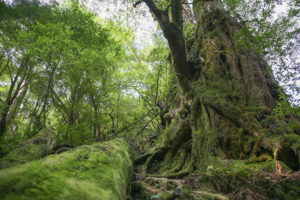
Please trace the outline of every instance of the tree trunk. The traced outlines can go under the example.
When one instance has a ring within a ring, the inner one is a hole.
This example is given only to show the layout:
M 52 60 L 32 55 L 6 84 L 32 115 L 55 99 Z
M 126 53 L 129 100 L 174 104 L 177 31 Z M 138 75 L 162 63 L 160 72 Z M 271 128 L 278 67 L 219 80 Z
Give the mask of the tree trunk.
M 3 136 L 6 130 L 6 124 L 7 120 L 8 110 L 9 109 L 5 108 L 2 113 L 0 123 L 0 138 L 2 139 Z
M 190 67 L 187 61 L 186 56 L 186 49 L 183 35 L 182 12 L 182 4 L 181 0 L 172 0 L 170 4 L 171 10 L 171 18 L 169 15 L 169 10 L 160 10 L 152 0 L 143 0 L 154 14 L 157 19 L 162 30 L 168 42 L 172 55 L 172 59 L 174 68 L 178 82 L 182 90 L 186 93 L 191 89 L 190 81 L 191 77 Z
M 277 89 L 277 84 L 272 77 L 271 73 L 266 76 L 262 71 L 267 69 L 267 64 L 263 59 L 262 55 L 258 55 L 251 49 L 247 49 L 240 45 L 237 40 L 233 39 L 242 27 L 238 22 L 221 8 L 215 6 L 211 1 L 202 6 L 195 4 L 195 9 L 199 11 L 195 42 L 193 46 L 194 58 L 204 58 L 204 62 L 195 66 L 194 80 L 198 80 L 193 85 L 193 94 L 191 98 L 186 100 L 190 104 L 188 108 L 189 118 L 192 137 L 192 143 L 191 158 L 193 161 L 193 167 L 197 168 L 203 159 L 204 153 L 224 158 L 244 159 L 254 156 L 259 156 L 262 152 L 260 141 L 263 137 L 261 122 L 274 108 L 277 102 L 277 95 L 272 91 Z
M 196 169 L 204 169 L 217 158 L 226 159 L 252 159 L 265 154 L 272 156 L 273 152 L 277 147 L 266 135 L 276 134 L 271 129 L 270 119 L 277 118 L 271 115 L 278 100 L 278 85 L 273 76 L 272 72 L 267 71 L 267 65 L 262 55 L 257 54 L 253 49 L 243 47 L 235 37 L 243 26 L 232 16 L 219 6 L 215 5 L 212 1 L 194 3 L 194 11 L 196 15 L 195 39 L 185 42 L 193 45 L 188 46 L 188 57 L 191 68 L 191 88 L 181 99 L 181 104 L 169 112 L 165 117 L 175 116 L 166 130 L 163 138 L 154 149 L 138 158 L 135 163 L 146 161 L 145 172 L 154 173 L 165 171 L 169 173 L 187 171 L 192 171 Z M 291 133 L 287 129 L 283 124 L 285 133 Z M 281 129 L 279 123 L 276 128 Z
M 188 56 L 181 56 L 181 60 L 187 58 L 190 64 L 190 88 L 174 102 L 179 102 L 163 117 L 170 121 L 162 137 L 151 150 L 135 159 L 134 164 L 143 166 L 138 171 L 147 174 L 148 178 L 157 177 L 171 182 L 181 177 L 190 175 L 184 179 L 185 186 L 189 191 L 193 191 L 191 199 L 197 199 L 198 190 L 206 188 L 210 191 L 223 193 L 230 199 L 273 199 L 294 199 L 300 194 L 291 188 L 299 188 L 299 172 L 288 174 L 288 170 L 300 170 L 300 135 L 294 134 L 300 126 L 299 121 L 294 120 L 296 129 L 290 129 L 287 120 L 276 117 L 272 112 L 278 100 L 278 85 L 273 76 L 272 72 L 267 71 L 267 65 L 262 55 L 257 54 L 253 49 L 243 47 L 235 36 L 243 26 L 233 17 L 219 6 L 214 5 L 213 1 L 198 1 L 193 5 L 196 18 L 195 37 L 186 42 Z M 174 95 L 174 85 L 169 93 Z M 182 93 L 178 90 L 174 98 Z M 170 44 L 171 51 L 177 51 L 177 49 L 172 49 Z M 277 160 L 281 159 L 284 163 Z

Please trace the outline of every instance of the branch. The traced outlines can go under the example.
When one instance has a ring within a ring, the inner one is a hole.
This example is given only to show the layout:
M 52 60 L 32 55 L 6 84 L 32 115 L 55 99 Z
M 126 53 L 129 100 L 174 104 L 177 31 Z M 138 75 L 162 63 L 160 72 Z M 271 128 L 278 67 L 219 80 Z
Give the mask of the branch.
M 70 120 L 67 113 L 68 113 L 68 109 L 67 107 L 61 99 L 59 95 L 54 91 L 54 88 L 50 88 L 52 97 L 53 97 L 52 99 L 54 104 L 56 104 L 56 108 L 57 107 L 59 111 L 63 111 L 63 113 L 62 115 L 63 117 L 66 121 L 67 122 L 71 121 Z M 65 114 L 67 116 L 66 118 L 63 114 Z
M 2 74 L 9 65 L 11 59 L 9 58 L 8 57 L 6 65 L 2 68 L 0 72 L 0 77 Z
M 158 21 L 166 39 L 167 39 L 172 55 L 175 72 L 180 85 L 184 92 L 190 91 L 190 82 L 191 76 L 190 71 L 190 67 L 187 61 L 187 57 L 186 53 L 185 44 L 183 33 L 182 6 L 181 0 L 171 0 L 171 6 L 172 22 L 167 12 L 163 11 L 157 8 L 153 0 L 143 0 L 151 11 L 152 11 Z
M 155 116 L 158 116 L 159 115 L 155 109 L 155 107 L 153 107 L 153 106 L 143 95 L 138 89 L 134 88 L 133 88 L 135 91 L 139 93 L 139 94 L 142 98 L 147 105 L 148 103 L 148 105 L 151 109 L 151 110 Z
M 186 5 L 192 5 L 193 3 L 194 2 L 188 3 L 190 2 L 184 2 L 181 4 Z
M 171 4 L 169 4 L 166 8 L 164 12 L 167 13 L 168 13 L 169 9 L 171 8 Z
M 150 119 L 142 128 L 137 134 L 136 137 L 141 134 L 143 133 L 146 128 L 156 117 L 154 117 Z
M 152 0 L 143 0 L 143 2 L 145 2 L 148 7 L 154 14 L 157 18 L 161 19 L 162 13 L 162 12 L 164 12 L 159 9 L 158 8 Z
M 140 4 L 144 2 L 141 0 L 139 1 L 138 1 L 132 6 L 135 8 Z

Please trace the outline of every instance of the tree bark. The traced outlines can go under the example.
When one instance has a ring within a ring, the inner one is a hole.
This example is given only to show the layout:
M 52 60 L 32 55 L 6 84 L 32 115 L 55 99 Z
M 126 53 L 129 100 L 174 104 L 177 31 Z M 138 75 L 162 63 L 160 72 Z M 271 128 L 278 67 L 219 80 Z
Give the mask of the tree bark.
M 194 2 L 194 11 L 196 19 L 195 37 L 190 41 L 185 41 L 192 44 L 188 50 L 189 58 L 181 48 L 172 48 L 185 42 L 179 28 L 169 22 L 169 18 L 149 0 L 144 1 L 157 18 L 168 41 L 173 55 L 178 55 L 173 58 L 175 71 L 177 66 L 191 67 L 181 63 L 190 60 L 193 64 L 190 70 L 190 75 L 185 78 L 191 82 L 189 89 L 181 88 L 189 95 L 184 95 L 179 106 L 171 110 L 167 116 L 174 116 L 171 123 L 166 130 L 162 142 L 157 143 L 155 147 L 140 158 L 145 161 L 145 172 L 154 173 L 164 171 L 170 173 L 186 171 L 192 171 L 196 169 L 205 169 L 215 159 L 250 159 L 266 154 L 271 156 L 276 145 L 266 136 L 274 134 L 270 127 L 269 120 L 275 118 L 271 113 L 278 101 L 278 85 L 274 78 L 272 72 L 263 73 L 267 68 L 267 64 L 262 55 L 258 54 L 252 49 L 243 47 L 234 37 L 244 26 L 218 5 L 215 5 L 213 1 L 201 2 Z M 176 37 L 180 42 L 171 40 Z M 179 18 L 172 14 L 177 22 Z M 286 133 L 293 133 L 285 128 Z M 137 163 L 141 163 L 138 158 Z
M 155 16 L 158 21 L 163 32 L 167 40 L 172 54 L 172 58 L 175 71 L 179 84 L 184 92 L 188 92 L 191 86 L 190 83 L 191 79 L 190 68 L 189 64 L 187 60 L 185 43 L 183 35 L 183 30 L 182 7 L 181 0 L 172 0 L 170 5 L 171 9 L 171 20 L 169 16 L 168 9 L 164 11 L 159 9 L 152 0 L 143 0 Z
M 15 73 L 15 75 L 12 71 L 10 75 L 11 79 L 11 82 L 9 90 L 6 99 L 4 103 L 4 107 L 1 113 L 0 128 L 0 139 L 3 137 L 6 131 L 7 127 L 7 123 L 9 120 L 9 113 L 11 109 L 11 108 L 15 103 L 19 96 L 24 92 L 24 88 L 26 89 L 27 74 L 31 72 L 31 67 L 29 64 L 29 58 L 25 58 L 24 61 L 21 66 L 23 69 L 22 73 L 18 74 L 18 72 Z M 10 67 L 8 63 L 8 68 Z

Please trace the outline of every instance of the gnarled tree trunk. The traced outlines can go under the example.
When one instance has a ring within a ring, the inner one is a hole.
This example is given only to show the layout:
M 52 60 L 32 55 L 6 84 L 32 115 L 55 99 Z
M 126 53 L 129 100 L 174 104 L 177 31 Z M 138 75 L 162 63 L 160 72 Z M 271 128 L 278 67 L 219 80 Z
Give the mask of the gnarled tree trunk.
M 155 148 L 135 160 L 137 164 L 146 162 L 145 172 L 154 173 L 166 171 L 170 173 L 174 172 L 191 171 L 205 167 L 215 158 L 226 159 L 252 159 L 267 153 L 271 158 L 274 150 L 278 147 L 265 136 L 271 133 L 269 121 L 278 99 L 278 85 L 271 71 L 267 71 L 267 64 L 262 55 L 256 53 L 254 49 L 243 46 L 235 36 L 243 28 L 243 24 L 233 17 L 221 7 L 212 1 L 199 1 L 194 4 L 194 11 L 196 19 L 195 37 L 190 41 L 186 41 L 188 56 L 174 53 L 180 49 L 173 48 L 172 38 L 165 30 L 162 20 L 158 19 L 168 41 L 172 52 L 175 71 L 180 84 L 180 75 L 176 69 L 190 67 L 187 71 L 191 74 L 186 78 L 190 83 L 188 91 L 180 85 L 184 92 L 179 105 L 171 111 L 176 113 L 174 118 L 166 130 L 162 140 Z M 153 6 L 153 1 L 145 0 L 149 8 L 154 12 L 155 16 L 166 11 L 161 11 Z M 188 66 L 177 63 L 177 59 L 188 59 Z M 179 20 L 174 20 L 174 15 L 172 10 L 172 20 L 168 19 L 166 23 L 177 24 Z M 171 2 L 171 9 L 178 9 L 174 7 Z M 245 40 L 249 38 L 240 38 Z
M 300 194 L 291 188 L 299 188 L 299 171 L 288 175 L 287 170 L 299 170 L 300 136 L 295 134 L 295 130 L 288 128 L 288 122 L 273 115 L 273 111 L 278 101 L 278 85 L 271 72 L 267 70 L 267 64 L 262 55 L 255 52 L 253 44 L 249 38 L 236 38 L 237 33 L 243 28 L 243 24 L 237 20 L 213 1 L 194 1 L 195 27 L 194 38 L 185 42 L 187 55 L 183 55 L 182 51 L 176 54 L 177 48 L 173 48 L 172 39 L 162 26 L 163 20 L 158 19 L 168 41 L 173 58 L 174 69 L 180 88 L 177 93 L 178 98 L 173 109 L 164 116 L 170 122 L 160 140 L 154 148 L 137 158 L 135 164 L 142 167 L 138 171 L 148 174 L 150 180 L 152 176 L 161 178 L 170 182 L 174 179 L 189 175 L 183 182 L 187 183 L 182 186 L 193 192 L 180 196 L 184 198 L 198 199 L 197 195 L 204 188 L 211 192 L 224 194 L 231 199 L 288 199 L 292 199 Z M 180 80 L 182 74 L 178 74 L 178 68 L 187 68 L 190 74 L 186 78 L 190 84 L 186 89 Z M 240 43 L 240 39 L 249 41 L 250 46 L 246 47 Z M 186 59 L 189 65 L 183 65 L 176 60 Z M 152 11 L 154 6 L 150 4 L 151 0 L 144 0 Z M 167 23 L 179 23 L 181 22 L 168 19 Z M 189 180 L 196 180 L 196 184 L 192 183 L 188 184 Z M 174 3 L 180 3 L 180 0 L 170 0 Z M 197 172 L 196 176 L 190 175 L 192 171 Z M 176 190 L 164 192 L 175 194 Z M 300 127 L 298 121 L 294 121 L 298 128 Z M 158 9 L 154 13 L 165 12 Z M 179 9 L 174 7 L 171 2 L 171 9 Z M 277 160 L 281 159 L 284 163 Z

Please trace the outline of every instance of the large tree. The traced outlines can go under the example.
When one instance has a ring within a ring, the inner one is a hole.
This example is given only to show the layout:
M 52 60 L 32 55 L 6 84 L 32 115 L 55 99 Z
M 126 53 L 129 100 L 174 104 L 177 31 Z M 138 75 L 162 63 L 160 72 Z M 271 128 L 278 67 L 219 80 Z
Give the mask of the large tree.
M 299 170 L 299 140 L 299 120 L 285 110 L 284 114 L 280 117 L 282 102 L 278 104 L 283 94 L 279 94 L 279 86 L 266 59 L 266 54 L 263 50 L 276 48 L 280 49 L 280 45 L 273 41 L 271 31 L 267 34 L 256 32 L 252 22 L 255 21 L 259 24 L 267 24 L 263 16 L 259 19 L 246 21 L 239 15 L 229 8 L 231 6 L 213 0 L 201 1 L 192 1 L 192 8 L 188 6 L 190 3 L 180 0 L 161 1 L 143 0 L 135 4 L 145 3 L 149 8 L 158 22 L 169 45 L 172 59 L 173 72 L 179 84 L 175 93 L 174 86 L 170 87 L 170 94 L 174 94 L 173 108 L 164 116 L 169 123 L 160 139 L 153 148 L 134 160 L 136 165 L 143 164 L 141 170 L 146 173 L 166 178 L 177 178 L 194 172 L 203 173 L 198 179 L 198 189 L 211 188 L 215 191 L 227 194 L 233 199 L 264 199 L 268 197 L 274 199 L 291 199 L 300 194 L 290 188 L 299 188 L 297 181 L 289 183 L 285 180 L 300 180 L 291 178 L 272 180 L 266 172 L 281 176 L 281 169 L 285 164 L 295 171 Z M 206 196 L 207 198 L 226 199 L 225 197 L 216 197 L 208 193 L 194 192 L 189 197 Z M 152 183 L 148 180 L 159 181 L 162 185 L 166 180 L 148 177 L 145 182 L 147 188 Z M 187 187 L 191 190 L 196 190 L 195 186 Z M 273 181 L 282 183 L 274 186 Z M 267 189 L 271 194 L 264 194 Z M 235 1 L 226 1 L 230 3 Z
M 286 162 L 292 169 L 299 170 L 299 165 L 297 148 L 293 150 L 288 147 L 284 147 L 283 140 L 290 137 L 299 138 L 299 135 L 292 134 L 299 131 L 299 121 L 293 120 L 291 115 L 288 119 L 280 119 L 272 114 L 279 100 L 279 86 L 266 62 L 263 52 L 259 51 L 255 39 L 255 35 L 251 35 L 250 30 L 240 16 L 224 9 L 225 4 L 221 4 L 216 1 L 193 1 L 193 12 L 185 5 L 190 4 L 180 0 L 163 1 L 144 0 L 136 2 L 135 6 L 144 2 L 149 8 L 158 22 L 169 45 L 172 57 L 172 64 L 182 93 L 178 89 L 180 103 L 175 104 L 173 109 L 164 117 L 173 119 L 161 140 L 154 148 L 137 159 L 136 164 L 146 162 L 145 171 L 152 173 L 163 172 L 183 172 L 206 168 L 214 159 L 254 159 L 264 155 L 272 156 L 273 152 L 279 150 L 279 158 Z M 183 28 L 189 18 L 188 11 L 191 15 L 194 29 L 188 36 Z M 289 120 L 298 125 L 289 130 L 286 122 Z M 286 160 L 289 156 L 296 160 L 292 161 Z M 247 30 L 249 34 L 241 34 Z

